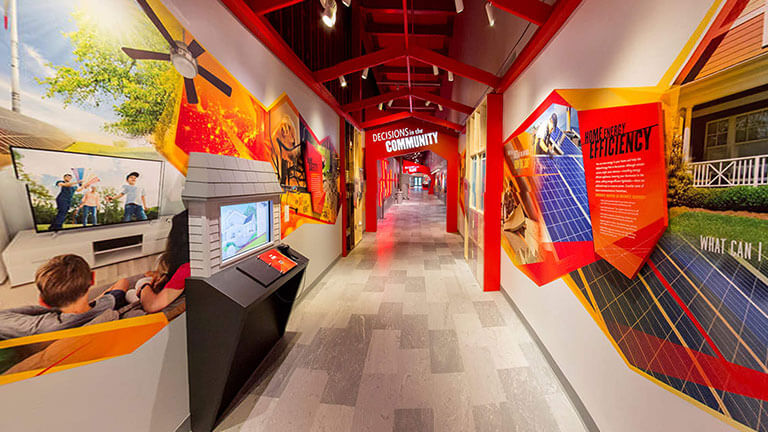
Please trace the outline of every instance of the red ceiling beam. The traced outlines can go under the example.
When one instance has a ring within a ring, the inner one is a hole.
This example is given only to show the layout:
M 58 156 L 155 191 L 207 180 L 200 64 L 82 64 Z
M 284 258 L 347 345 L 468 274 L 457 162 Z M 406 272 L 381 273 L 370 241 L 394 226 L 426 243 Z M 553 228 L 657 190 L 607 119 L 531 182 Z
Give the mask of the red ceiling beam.
M 366 108 L 375 106 L 381 103 L 385 103 L 391 100 L 395 100 L 409 95 L 408 89 L 403 89 L 398 91 L 388 92 L 383 94 L 353 102 L 342 106 L 341 109 L 347 112 L 353 112 L 362 110 Z
M 254 13 L 252 9 L 242 0 L 220 0 L 245 27 L 274 54 L 303 82 L 339 115 L 355 126 L 360 128 L 358 122 L 346 112 L 342 110 L 340 104 L 325 86 L 321 83 L 316 81 L 312 73 L 268 22 L 265 18 Z
M 455 10 L 417 9 L 412 11 L 412 15 L 417 16 L 452 16 L 456 15 Z M 363 12 L 370 14 L 393 15 L 403 15 L 403 8 L 375 8 L 363 7 Z
M 731 25 L 739 16 L 749 2 L 748 0 L 728 0 L 714 20 L 693 53 L 688 61 L 678 75 L 675 84 L 678 85 L 691 80 L 695 78 L 711 56 L 715 49 L 719 44 L 730 29 Z
M 262 15 L 281 9 L 297 4 L 302 2 L 304 0 L 248 0 L 248 5 L 254 13 L 258 15 Z
M 406 55 L 406 51 L 396 48 L 385 48 L 359 57 L 344 61 L 328 68 L 322 69 L 313 73 L 314 80 L 320 83 L 333 80 L 341 76 L 385 63 L 397 59 L 404 57 Z
M 412 89 L 411 93 L 413 97 L 434 103 L 449 109 L 469 115 L 474 111 L 474 108 L 430 92 L 419 89 Z
M 498 87 L 500 80 L 496 75 L 481 69 L 466 64 L 451 58 L 421 47 L 411 46 L 408 51 L 409 57 L 414 58 L 425 63 L 434 65 L 458 75 L 474 80 L 494 88 Z M 563 2 L 568 0 L 559 0 Z
M 539 26 L 543 25 L 548 19 L 553 10 L 551 6 L 539 0 L 490 0 L 491 4 L 498 8 L 528 21 Z
M 378 104 L 411 96 L 423 100 L 428 101 L 465 114 L 471 114 L 474 110 L 472 107 L 468 106 L 422 89 L 412 88 L 409 93 L 408 89 L 403 89 L 368 98 L 342 106 L 341 108 L 347 112 L 353 112 L 378 105 Z
M 521 74 L 533 61 L 553 38 L 562 27 L 577 7 L 581 4 L 582 0 L 558 0 L 553 8 L 549 18 L 536 32 L 528 43 L 523 49 L 495 88 L 497 93 L 503 93 Z
M 364 129 L 368 129 L 380 126 L 394 122 L 410 118 L 414 118 L 440 126 L 460 133 L 464 128 L 459 124 L 438 118 L 432 115 L 416 112 L 402 112 L 381 117 L 365 122 L 360 126 Z
M 437 24 L 435 25 L 417 25 L 413 26 L 413 31 L 409 33 L 409 36 L 438 37 L 447 38 L 452 31 L 450 26 Z M 394 24 L 369 23 L 367 26 L 367 30 L 370 34 L 378 36 L 393 36 L 402 35 L 402 25 Z
M 407 0 L 402 0 L 403 11 L 403 15 L 404 37 L 404 44 L 407 53 L 409 49 L 409 40 L 408 35 L 409 31 L 408 26 L 408 11 Z M 412 87 L 411 73 L 411 69 L 410 56 L 406 56 L 406 64 L 407 74 L 408 86 L 409 92 Z M 410 95 L 408 99 L 410 111 L 413 112 L 413 101 Z

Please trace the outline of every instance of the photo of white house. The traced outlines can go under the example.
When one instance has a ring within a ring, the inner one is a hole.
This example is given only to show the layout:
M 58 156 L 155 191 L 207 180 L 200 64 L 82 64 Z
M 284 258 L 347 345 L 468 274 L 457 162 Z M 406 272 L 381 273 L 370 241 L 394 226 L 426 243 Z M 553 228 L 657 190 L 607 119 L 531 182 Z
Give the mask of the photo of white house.
M 220 221 L 222 252 L 222 261 L 259 247 L 269 241 L 268 235 L 269 229 L 270 206 L 268 201 L 263 202 L 242 204 L 221 207 L 221 216 Z

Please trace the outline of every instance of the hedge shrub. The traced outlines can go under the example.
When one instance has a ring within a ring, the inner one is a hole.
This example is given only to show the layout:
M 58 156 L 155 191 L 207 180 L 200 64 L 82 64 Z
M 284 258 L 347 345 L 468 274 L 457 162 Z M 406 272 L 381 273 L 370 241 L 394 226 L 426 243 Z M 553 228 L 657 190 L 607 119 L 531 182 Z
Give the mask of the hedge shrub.
M 669 202 L 671 206 L 684 206 L 694 208 L 700 208 L 718 211 L 741 211 L 768 212 L 768 185 L 762 186 L 738 186 L 722 188 L 690 188 Z

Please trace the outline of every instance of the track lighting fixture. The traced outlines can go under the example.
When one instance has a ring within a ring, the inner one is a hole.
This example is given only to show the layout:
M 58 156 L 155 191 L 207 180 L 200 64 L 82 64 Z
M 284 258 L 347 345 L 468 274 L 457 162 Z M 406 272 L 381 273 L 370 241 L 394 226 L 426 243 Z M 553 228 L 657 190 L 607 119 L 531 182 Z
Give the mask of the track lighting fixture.
M 335 24 L 336 19 L 337 5 L 335 0 L 319 0 L 323 8 L 322 16 L 322 20 L 325 25 L 329 28 L 333 28 Z
M 455 0 L 455 4 L 456 12 L 457 14 L 462 12 L 464 9 L 464 7 L 463 0 Z
M 367 66 L 363 71 L 361 77 L 363 79 L 367 79 L 369 71 L 369 69 Z
M 435 65 L 432 66 L 433 70 L 433 75 L 438 76 L 439 74 L 439 70 L 437 66 Z
M 346 87 L 347 85 L 346 79 L 345 79 L 344 75 L 340 75 L 342 76 L 339 76 L 339 80 L 341 87 Z
M 494 10 L 493 5 L 490 2 L 486 3 L 485 8 L 488 20 L 490 26 L 493 27 L 495 23 Z
M 454 77 L 453 72 L 449 71 L 448 72 L 448 80 L 449 82 L 453 82 L 454 81 Z
M 425 106 L 429 107 L 431 104 L 432 103 L 428 100 L 426 101 L 425 102 Z
M 443 111 L 443 109 L 442 105 L 438 105 L 438 107 L 439 111 Z
M 380 103 L 378 106 L 378 108 L 380 111 L 383 110 L 383 103 Z
M 389 100 L 387 104 L 388 107 L 392 107 L 394 100 Z
M 342 0 L 342 2 L 346 7 L 350 7 L 352 2 L 352 0 Z

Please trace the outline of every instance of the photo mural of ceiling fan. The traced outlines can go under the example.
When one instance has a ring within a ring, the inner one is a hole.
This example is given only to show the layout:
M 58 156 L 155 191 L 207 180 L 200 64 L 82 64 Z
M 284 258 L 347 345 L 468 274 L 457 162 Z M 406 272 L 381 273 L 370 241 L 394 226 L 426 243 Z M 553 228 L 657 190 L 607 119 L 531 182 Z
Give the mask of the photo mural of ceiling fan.
M 170 61 L 174 67 L 184 78 L 187 100 L 188 104 L 198 104 L 198 98 L 193 79 L 196 75 L 200 75 L 227 96 L 231 96 L 232 88 L 197 62 L 197 58 L 205 52 L 195 39 L 188 45 L 181 41 L 174 40 L 149 5 L 146 0 L 136 0 L 147 16 L 152 22 L 170 46 L 170 53 L 164 53 L 124 47 L 122 51 L 134 60 L 149 60 Z

